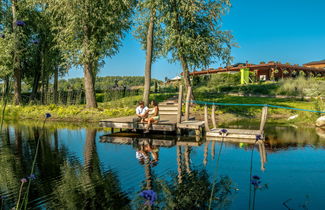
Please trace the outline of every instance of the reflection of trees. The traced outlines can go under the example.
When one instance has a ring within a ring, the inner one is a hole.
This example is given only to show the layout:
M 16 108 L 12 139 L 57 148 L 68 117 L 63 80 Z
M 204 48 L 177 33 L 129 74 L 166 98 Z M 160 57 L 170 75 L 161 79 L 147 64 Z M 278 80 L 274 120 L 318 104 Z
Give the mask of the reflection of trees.
M 269 147 L 267 148 L 271 151 L 284 150 L 288 149 L 291 147 L 303 147 L 307 145 L 312 145 L 316 147 L 325 147 L 325 141 L 321 141 L 323 140 L 315 133 L 315 129 L 313 128 L 307 128 L 303 127 L 299 128 L 289 127 L 284 127 L 277 126 L 273 127 L 270 127 L 267 131 L 268 137 L 267 142 L 269 143 Z
M 169 181 L 161 181 L 161 191 L 163 198 L 161 204 L 166 209 L 207 209 L 209 205 L 209 201 L 211 194 L 212 189 L 212 185 L 210 177 L 205 169 L 196 169 L 192 170 L 190 164 L 190 155 L 191 147 L 185 146 L 183 154 L 180 145 L 177 149 L 177 154 L 178 174 L 174 174 Z M 231 193 L 231 180 L 227 177 L 221 177 L 218 183 L 216 183 L 212 208 L 223 208 L 230 203 L 229 197 Z
M 70 162 L 66 162 L 61 168 L 62 179 L 55 189 L 55 198 L 51 206 L 67 209 L 130 209 L 129 200 L 126 195 L 121 191 L 117 175 L 113 171 L 109 171 L 103 174 L 101 170 L 97 153 L 95 140 L 96 136 L 96 130 L 90 129 L 86 129 L 85 157 L 84 155 L 85 164 L 83 167 L 78 161 Z
M 10 139 L 9 126 L 6 126 L 1 132 L 0 136 L 1 140 L 0 155 L 0 196 L 1 194 L 0 203 L 0 209 L 9 209 L 14 206 L 15 202 L 17 199 L 16 192 L 18 192 L 20 184 L 18 180 L 20 180 L 18 171 L 19 171 L 19 164 L 17 164 L 16 157 L 10 146 Z
M 52 193 L 54 182 L 47 180 L 52 180 L 59 176 L 59 170 L 66 156 L 65 149 L 52 151 L 51 142 L 51 138 L 52 132 L 47 130 L 43 132 L 38 128 L 23 127 L 16 125 L 13 128 L 6 124 L 6 128 L 3 133 L 4 139 L 1 136 L 1 141 L 4 140 L 5 144 L 1 145 L 0 156 L 0 191 L 1 195 L 6 194 L 4 201 L 5 209 L 15 206 L 18 198 L 18 194 L 21 182 L 19 180 L 29 175 L 32 163 L 32 158 L 35 153 L 37 138 L 41 136 L 41 146 L 39 149 L 39 155 L 36 162 L 36 169 L 35 173 L 37 180 L 33 181 L 31 187 L 32 185 L 29 195 L 29 200 L 32 204 L 34 198 L 38 198 Z M 42 178 L 47 181 L 42 182 Z M 44 135 L 40 136 L 41 131 Z M 23 194 L 25 189 L 23 188 Z

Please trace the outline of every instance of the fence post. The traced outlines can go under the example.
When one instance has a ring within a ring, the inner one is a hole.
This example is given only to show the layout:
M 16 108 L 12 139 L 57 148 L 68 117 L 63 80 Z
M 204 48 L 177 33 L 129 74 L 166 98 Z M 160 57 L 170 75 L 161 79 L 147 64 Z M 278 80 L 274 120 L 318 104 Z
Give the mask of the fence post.
M 267 118 L 268 107 L 266 106 L 264 106 L 262 110 L 261 120 L 260 125 L 260 130 L 261 132 L 264 131 L 265 125 Z
M 186 98 L 185 109 L 185 121 L 188 121 L 189 119 L 189 112 L 190 106 L 189 108 L 191 97 L 192 87 L 188 87 Z
M 207 105 L 205 105 L 204 110 L 204 117 L 205 127 L 205 131 L 208 132 L 210 131 L 208 120 L 208 109 Z
M 179 87 L 178 103 L 178 108 L 177 112 L 178 110 L 177 117 L 177 123 L 181 123 L 182 115 L 182 103 L 183 91 L 183 87 L 181 84 Z
M 213 128 L 216 128 L 217 127 L 216 123 L 215 114 L 215 109 L 216 107 L 213 103 L 212 110 L 211 117 L 213 125 Z

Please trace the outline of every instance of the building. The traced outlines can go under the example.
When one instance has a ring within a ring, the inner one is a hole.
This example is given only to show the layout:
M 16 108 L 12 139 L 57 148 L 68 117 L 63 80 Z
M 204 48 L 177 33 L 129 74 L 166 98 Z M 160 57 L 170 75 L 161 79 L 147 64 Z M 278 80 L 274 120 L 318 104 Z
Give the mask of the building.
M 266 63 L 262 62 L 259 64 L 241 64 L 235 67 L 234 66 L 220 67 L 217 69 L 210 69 L 199 71 L 190 72 L 190 76 L 205 75 L 218 73 L 225 72 L 231 73 L 232 72 L 240 72 L 241 69 L 246 69 L 250 72 L 254 74 L 256 81 L 271 80 L 277 80 L 283 78 L 291 77 L 295 77 L 299 75 L 323 77 L 325 76 L 325 68 L 321 68 L 321 64 L 318 64 L 318 67 L 313 67 L 294 65 L 286 64 L 282 64 L 278 62 L 270 62 Z M 323 66 L 325 67 L 325 62 Z
M 306 67 L 321 68 L 325 68 L 325 59 L 320 61 L 315 61 L 304 64 L 302 65 Z

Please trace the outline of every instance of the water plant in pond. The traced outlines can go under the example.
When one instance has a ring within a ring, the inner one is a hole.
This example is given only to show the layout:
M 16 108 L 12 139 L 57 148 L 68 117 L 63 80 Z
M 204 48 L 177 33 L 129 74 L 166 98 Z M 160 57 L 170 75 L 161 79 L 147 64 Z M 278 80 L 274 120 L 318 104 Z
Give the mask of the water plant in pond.
M 145 205 L 149 205 L 152 206 L 157 199 L 157 195 L 156 192 L 155 192 L 152 190 L 143 190 L 139 195 L 142 197 L 146 200 Z
M 211 209 L 212 202 L 214 193 L 217 180 L 217 175 L 221 153 L 224 141 L 224 137 L 228 134 L 228 130 L 226 129 L 221 129 L 219 132 L 221 136 L 222 134 L 222 140 L 218 154 L 218 157 L 216 163 L 215 172 L 213 182 L 212 188 L 210 196 L 209 205 L 209 209 Z
M 255 175 L 251 177 L 251 184 L 254 188 L 252 201 L 250 201 L 252 204 L 252 210 L 256 209 L 255 208 L 256 191 L 259 190 L 267 189 L 267 184 L 261 185 L 262 182 L 260 177 L 256 175 Z
M 51 117 L 51 115 L 50 113 L 46 113 L 45 116 L 43 123 L 41 135 L 38 136 L 36 149 L 35 151 L 34 158 L 32 164 L 30 175 L 26 178 L 22 178 L 21 181 L 21 185 L 19 193 L 19 198 L 16 205 L 16 209 L 21 209 L 23 206 L 25 210 L 26 209 L 27 209 L 28 200 L 30 187 L 31 183 L 31 180 L 33 180 L 36 178 L 34 174 L 35 166 L 38 153 L 39 149 L 40 142 L 42 137 L 44 133 L 44 127 L 47 120 L 47 119 Z M 27 188 L 25 192 L 24 197 L 20 207 L 20 201 L 23 185 L 26 183 L 28 183 Z

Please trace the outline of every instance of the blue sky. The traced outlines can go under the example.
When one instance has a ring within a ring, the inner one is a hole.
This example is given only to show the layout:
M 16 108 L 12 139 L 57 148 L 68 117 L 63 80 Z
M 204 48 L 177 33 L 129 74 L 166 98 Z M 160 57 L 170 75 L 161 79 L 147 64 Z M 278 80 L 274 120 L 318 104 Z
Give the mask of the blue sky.
M 232 7 L 227 15 L 223 17 L 223 29 L 231 31 L 234 36 L 234 42 L 238 43 L 239 47 L 232 50 L 232 55 L 234 59 L 233 63 L 240 62 L 258 63 L 261 61 L 275 61 L 288 62 L 294 64 L 301 64 L 312 61 L 325 59 L 325 0 L 232 0 Z M 119 53 L 114 57 L 105 59 L 105 64 L 100 71 L 99 76 L 144 76 L 145 53 L 141 48 L 138 42 L 129 33 L 124 40 Z M 167 60 L 162 58 L 152 65 L 152 77 L 157 78 L 162 80 L 166 77 L 171 78 L 181 73 L 182 70 L 180 64 L 170 64 Z M 77 77 L 82 77 L 83 71 L 73 69 L 66 78 Z M 218 68 L 219 64 L 212 64 L 210 68 Z

